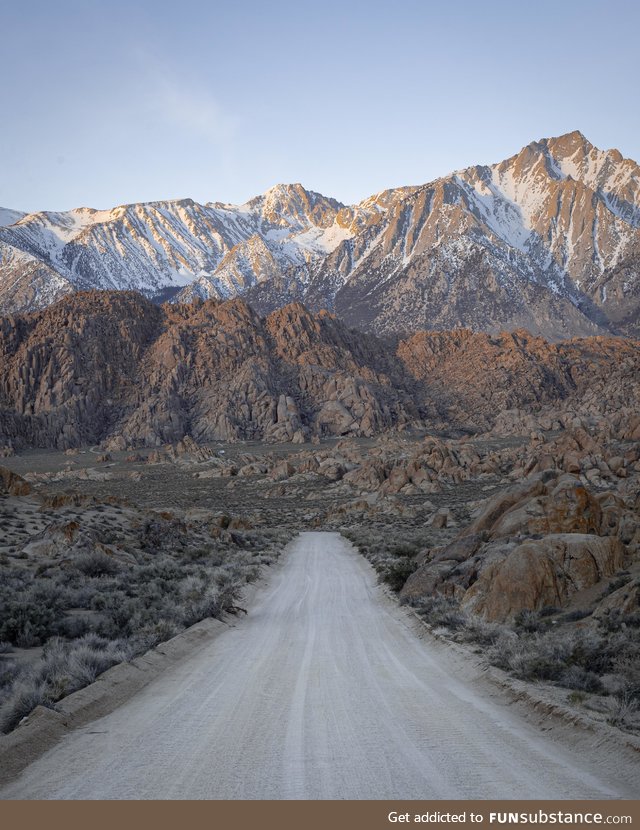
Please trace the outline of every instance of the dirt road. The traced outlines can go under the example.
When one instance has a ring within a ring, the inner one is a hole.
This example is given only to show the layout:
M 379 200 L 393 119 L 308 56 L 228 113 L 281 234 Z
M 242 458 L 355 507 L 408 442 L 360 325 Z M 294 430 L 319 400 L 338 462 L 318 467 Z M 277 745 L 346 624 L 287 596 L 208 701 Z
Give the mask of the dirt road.
M 638 797 L 638 773 L 603 747 L 571 745 L 570 738 L 554 739 L 526 723 L 497 693 L 491 694 L 461 658 L 418 638 L 405 614 L 381 593 L 370 566 L 336 533 L 303 533 L 255 599 L 248 616 L 237 621 L 214 642 L 156 680 L 115 712 L 73 733 L 0 793 L 3 798 L 80 798 L 377 799 Z

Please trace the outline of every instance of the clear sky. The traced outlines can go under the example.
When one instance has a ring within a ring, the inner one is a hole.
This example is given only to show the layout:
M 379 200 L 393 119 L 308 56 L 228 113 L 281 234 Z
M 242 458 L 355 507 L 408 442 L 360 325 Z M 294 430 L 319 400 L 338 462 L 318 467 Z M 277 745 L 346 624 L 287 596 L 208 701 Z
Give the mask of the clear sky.
M 640 161 L 639 51 L 640 5 L 636 0 L 477 1 L 339 0 L 285 2 L 165 0 L 59 0 L 55 2 L 0 0 L 2 74 L 0 84 L 0 206 L 24 210 L 63 210 L 78 206 L 104 208 L 128 202 L 189 196 L 199 201 L 243 202 L 278 182 L 296 182 L 350 204 L 386 187 L 422 183 L 470 164 L 496 162 L 513 154 L 530 141 L 579 129 L 599 148 L 617 147 L 624 155 Z

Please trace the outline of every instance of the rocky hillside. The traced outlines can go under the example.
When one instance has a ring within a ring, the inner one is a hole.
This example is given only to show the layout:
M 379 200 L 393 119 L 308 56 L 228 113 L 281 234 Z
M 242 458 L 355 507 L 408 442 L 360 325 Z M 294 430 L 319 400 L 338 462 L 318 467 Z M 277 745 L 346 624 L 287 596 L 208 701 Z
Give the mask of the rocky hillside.
M 378 340 L 351 332 L 326 314 L 311 316 L 302 306 L 289 306 L 262 320 L 242 300 L 158 307 L 135 293 L 96 293 L 72 295 L 41 312 L 0 320 L 0 408 L 0 443 L 65 447 L 98 442 L 113 434 L 132 445 L 154 445 L 175 441 L 188 434 L 198 441 L 247 439 L 303 441 L 312 434 L 369 434 L 415 421 L 420 417 L 409 390 L 413 382 Z
M 391 189 L 349 207 L 297 185 L 279 185 L 241 206 L 185 200 L 128 205 L 101 212 L 83 208 L 64 213 L 0 212 L 0 308 L 10 312 L 42 308 L 64 294 L 83 289 L 135 289 L 152 298 L 166 299 L 179 292 L 179 300 L 243 297 L 262 315 L 298 299 L 314 310 L 329 309 L 350 325 L 379 334 L 404 334 L 428 328 L 446 330 L 462 327 L 493 332 L 520 327 L 552 339 L 607 333 L 639 335 L 640 167 L 615 150 L 601 151 L 577 131 L 560 137 L 532 142 L 513 157 L 496 164 L 470 167 L 422 186 Z
M 419 333 L 403 341 L 384 340 L 350 329 L 325 311 L 314 314 L 294 303 L 261 318 L 241 299 L 157 306 L 134 292 L 91 292 L 74 294 L 39 312 L 0 318 L 0 446 L 65 448 L 114 440 L 126 446 L 158 446 L 190 436 L 198 442 L 247 440 L 302 442 L 325 435 L 366 436 L 413 426 L 478 433 L 492 428 L 519 435 L 569 421 L 576 412 L 622 433 L 635 430 L 639 405 L 640 350 L 636 341 L 600 337 L 552 344 L 523 332 L 495 336 L 467 331 Z

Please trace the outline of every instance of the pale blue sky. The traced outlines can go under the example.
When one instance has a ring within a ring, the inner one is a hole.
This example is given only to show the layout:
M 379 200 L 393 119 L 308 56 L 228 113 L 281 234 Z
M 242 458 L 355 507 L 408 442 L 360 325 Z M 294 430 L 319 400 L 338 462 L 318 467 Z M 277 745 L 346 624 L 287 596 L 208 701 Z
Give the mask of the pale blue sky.
M 242 202 L 279 182 L 299 182 L 350 204 L 386 187 L 425 182 L 470 164 L 494 162 L 510 156 L 531 140 L 579 129 L 600 148 L 617 147 L 624 155 L 640 160 L 640 109 L 638 101 L 640 6 L 635 0 L 517 2 L 453 0 L 442 2 L 331 0 L 327 2 L 199 2 L 59 0 L 55 2 L 0 0 L 2 75 L 0 86 L 0 206 L 26 210 L 62 210 L 77 206 L 104 208 L 127 202 L 190 196 L 199 201 Z

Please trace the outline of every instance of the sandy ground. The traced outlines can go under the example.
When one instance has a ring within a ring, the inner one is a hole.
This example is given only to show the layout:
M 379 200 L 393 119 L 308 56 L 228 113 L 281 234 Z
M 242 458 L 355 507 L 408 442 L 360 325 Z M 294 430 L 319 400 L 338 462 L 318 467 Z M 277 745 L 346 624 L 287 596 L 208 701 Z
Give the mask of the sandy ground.
M 207 647 L 157 679 L 113 713 L 73 733 L 26 770 L 21 777 L 0 792 L 3 798 L 303 799 L 636 798 L 640 790 L 640 765 L 583 736 L 573 740 L 569 729 L 552 734 L 540 732 L 478 678 L 478 669 L 417 637 L 407 615 L 383 595 L 367 562 L 337 533 L 303 533 L 256 596 L 249 613 Z

